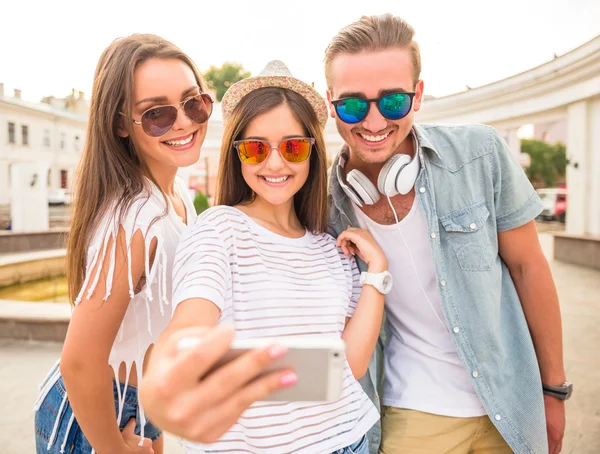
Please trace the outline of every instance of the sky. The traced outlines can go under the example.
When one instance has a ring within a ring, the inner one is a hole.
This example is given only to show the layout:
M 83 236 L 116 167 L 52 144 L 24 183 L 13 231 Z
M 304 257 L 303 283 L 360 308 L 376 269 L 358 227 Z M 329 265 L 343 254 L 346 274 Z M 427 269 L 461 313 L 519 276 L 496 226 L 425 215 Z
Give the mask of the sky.
M 407 20 L 415 29 L 422 53 L 423 69 L 421 77 L 425 82 L 425 93 L 439 97 L 487 84 L 533 68 L 573 49 L 600 34 L 600 0 L 414 0 L 410 2 L 399 0 L 309 0 L 298 2 L 287 0 L 166 0 L 42 1 L 14 0 L 0 3 L 0 83 L 4 83 L 6 96 L 19 87 L 25 100 L 38 101 L 45 96 L 65 97 L 74 89 L 83 91 L 89 98 L 96 63 L 103 50 L 114 39 L 137 32 L 157 34 L 173 42 L 189 55 L 202 71 L 227 61 L 240 63 L 253 74 L 257 74 L 269 60 L 282 59 L 295 76 L 307 82 L 314 82 L 317 89 L 324 94 L 323 55 L 328 42 L 342 27 L 365 15 L 390 12 Z

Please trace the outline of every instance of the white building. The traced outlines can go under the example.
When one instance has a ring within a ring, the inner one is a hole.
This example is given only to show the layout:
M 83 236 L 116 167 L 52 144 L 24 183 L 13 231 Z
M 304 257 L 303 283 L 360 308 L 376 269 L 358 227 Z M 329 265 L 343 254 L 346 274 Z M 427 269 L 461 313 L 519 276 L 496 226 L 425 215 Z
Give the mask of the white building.
M 568 161 L 567 171 L 568 207 L 566 222 L 567 233 L 574 236 L 586 234 L 600 239 L 600 135 L 600 35 L 580 46 L 537 67 L 496 82 L 477 88 L 425 102 L 421 110 L 415 117 L 417 122 L 436 124 L 484 123 L 495 127 L 504 135 L 512 151 L 518 156 L 520 152 L 519 129 L 524 125 L 534 125 L 534 135 L 550 142 L 561 139 L 566 145 Z
M 12 164 L 19 162 L 33 162 L 47 164 L 49 168 L 48 179 L 48 190 L 61 189 L 69 190 L 84 145 L 87 119 L 87 103 L 82 92 L 72 94 L 64 99 L 49 97 L 38 103 L 29 102 L 22 99 L 20 90 L 15 89 L 12 97 L 4 92 L 4 85 L 0 83 L 0 205 L 9 204 L 11 191 L 10 170 Z

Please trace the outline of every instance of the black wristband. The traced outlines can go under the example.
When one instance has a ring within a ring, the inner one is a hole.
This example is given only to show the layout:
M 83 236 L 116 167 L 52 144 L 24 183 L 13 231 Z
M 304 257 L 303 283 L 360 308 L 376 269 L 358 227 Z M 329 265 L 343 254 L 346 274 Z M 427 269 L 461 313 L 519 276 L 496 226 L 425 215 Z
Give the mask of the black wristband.
M 543 394 L 548 396 L 556 398 L 563 401 L 567 399 L 568 394 L 564 393 L 558 393 L 545 389 L 543 389 Z
M 573 386 L 570 382 L 565 382 L 565 384 L 561 386 L 553 386 L 542 384 L 543 392 L 544 394 L 564 401 L 570 398 L 573 390 Z

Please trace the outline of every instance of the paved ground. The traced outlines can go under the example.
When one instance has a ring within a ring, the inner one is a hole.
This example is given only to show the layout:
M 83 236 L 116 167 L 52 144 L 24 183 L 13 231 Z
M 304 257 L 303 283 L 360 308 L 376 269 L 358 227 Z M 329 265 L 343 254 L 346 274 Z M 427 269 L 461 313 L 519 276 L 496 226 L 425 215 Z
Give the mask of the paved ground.
M 0 414 L 0 454 L 35 454 L 35 445 L 33 423 L 33 405 L 39 383 L 60 355 L 62 345 L 58 343 L 20 342 L 0 339 L 0 399 L 2 410 Z M 165 454 L 183 454 L 184 450 L 174 437 L 167 436 Z
M 600 328 L 600 271 L 557 262 L 550 262 L 560 296 L 563 315 L 566 368 L 569 379 L 575 383 L 575 392 L 567 407 L 567 432 L 562 453 L 577 454 L 596 454 L 600 452 Z M 35 397 L 37 385 L 58 356 L 61 348 L 60 344 L 5 341 L 0 341 L 0 400 L 3 409 L 0 413 L 0 454 L 28 454 L 34 452 L 32 412 L 31 408 Z M 167 454 L 182 454 L 182 450 L 174 438 L 168 438 L 166 450 Z M 551 236 L 543 232 L 540 237 L 547 255 L 551 257 Z

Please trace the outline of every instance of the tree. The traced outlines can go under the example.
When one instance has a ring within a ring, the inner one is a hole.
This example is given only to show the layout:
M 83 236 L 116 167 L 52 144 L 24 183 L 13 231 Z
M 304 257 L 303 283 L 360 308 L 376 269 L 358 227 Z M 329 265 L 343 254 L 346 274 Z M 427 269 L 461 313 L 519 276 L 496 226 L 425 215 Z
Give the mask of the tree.
M 193 203 L 197 214 L 201 213 L 210 207 L 209 201 L 207 196 L 203 193 L 202 192 L 198 192 L 195 197 Z
M 204 77 L 211 88 L 215 89 L 217 98 L 216 100 L 220 102 L 224 94 L 231 85 L 240 80 L 250 77 L 251 73 L 246 71 L 241 64 L 226 62 L 219 68 L 212 66 L 204 73 Z
M 563 177 L 566 173 L 566 166 L 567 162 L 565 145 L 559 142 L 553 145 L 548 144 L 542 141 L 530 139 L 521 139 L 521 151 L 528 154 L 531 159 L 531 163 L 529 167 L 525 169 L 527 176 L 533 184 L 543 185 L 546 187 L 551 187 L 555 186 L 558 178 Z

